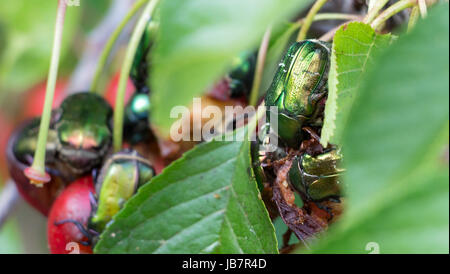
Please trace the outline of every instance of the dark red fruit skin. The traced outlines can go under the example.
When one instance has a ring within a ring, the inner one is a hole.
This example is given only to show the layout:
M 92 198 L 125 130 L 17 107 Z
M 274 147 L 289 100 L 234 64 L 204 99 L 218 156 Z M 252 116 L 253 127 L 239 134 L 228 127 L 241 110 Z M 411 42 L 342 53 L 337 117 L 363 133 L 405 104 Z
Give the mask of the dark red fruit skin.
M 45 100 L 46 88 L 46 82 L 44 81 L 35 86 L 25 93 L 23 112 L 21 116 L 23 120 L 28 118 L 32 118 L 36 117 L 41 116 Z M 52 108 L 58 107 L 64 99 L 65 95 L 64 92 L 67 82 L 64 78 L 63 80 L 58 80 L 55 87 L 54 99 L 52 104 Z
M 28 166 L 28 165 L 18 160 L 15 155 L 13 149 L 18 136 L 23 129 L 25 127 L 32 121 L 30 120 L 23 122 L 20 126 L 16 128 L 9 139 L 6 149 L 6 154 L 8 170 L 11 177 L 15 183 L 20 194 L 27 202 L 44 215 L 47 216 L 51 206 L 56 197 L 61 193 L 67 183 L 68 183 L 61 178 L 56 176 L 51 175 L 51 181 L 43 185 L 43 187 L 37 187 L 31 184 L 28 178 L 24 175 L 24 171 Z
M 82 241 L 86 242 L 88 240 L 77 227 L 74 223 L 66 223 L 55 226 L 55 222 L 59 222 L 65 220 L 75 220 L 79 222 L 86 228 L 91 211 L 91 207 L 89 197 L 90 194 L 95 192 L 92 176 L 86 176 L 75 181 L 68 186 L 57 198 L 53 204 L 48 217 L 47 229 L 47 233 L 49 249 L 51 254 L 68 254 L 73 251 L 72 249 L 66 250 L 67 244 L 73 242 L 78 243 L 80 254 L 92 254 L 92 247 L 81 244 Z
M 107 102 L 114 108 L 115 106 L 117 90 L 120 77 L 120 73 L 116 73 L 112 79 L 111 80 L 104 94 L 104 97 Z M 125 98 L 125 104 L 127 103 L 133 94 L 135 90 L 135 88 L 131 80 L 132 79 L 128 79 L 126 87 Z

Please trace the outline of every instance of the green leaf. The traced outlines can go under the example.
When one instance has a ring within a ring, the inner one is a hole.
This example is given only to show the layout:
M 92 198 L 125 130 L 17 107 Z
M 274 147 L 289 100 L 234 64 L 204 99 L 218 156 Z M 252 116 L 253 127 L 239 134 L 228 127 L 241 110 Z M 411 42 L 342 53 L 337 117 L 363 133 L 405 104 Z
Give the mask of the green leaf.
M 104 231 L 95 249 L 95 253 L 277 253 L 277 244 L 274 230 L 265 207 L 260 199 L 250 161 L 250 149 L 249 142 L 231 142 L 211 141 L 197 146 L 169 166 L 149 183 L 143 186 L 135 196 L 127 203 L 122 211 L 114 218 L 114 222 Z
M 370 253 L 369 247 L 374 243 L 378 246 L 380 253 L 449 253 L 449 239 L 448 235 L 449 229 L 449 202 L 448 198 L 449 188 L 449 169 L 437 170 L 431 168 L 429 171 L 407 181 L 403 181 L 404 185 L 413 184 L 412 188 L 399 195 L 395 195 L 395 199 L 384 200 L 381 196 L 377 202 L 383 204 L 378 208 L 369 210 L 360 213 L 357 219 L 356 215 L 348 216 L 339 227 L 331 231 L 327 238 L 313 249 L 314 253 Z M 405 187 L 392 189 L 392 191 L 404 191 Z
M 170 126 L 173 121 L 169 115 L 172 108 L 176 106 L 189 104 L 192 98 L 203 94 L 226 70 L 232 59 L 242 51 L 256 48 L 268 26 L 277 23 L 281 20 L 288 20 L 290 16 L 302 9 L 310 1 L 304 0 L 248 0 L 244 1 L 238 0 L 217 1 L 203 0 L 171 0 L 161 2 L 161 9 L 160 36 L 153 55 L 153 69 L 150 76 L 152 88 L 151 98 L 153 106 L 151 116 L 152 123 L 158 130 L 161 135 L 168 136 Z
M 444 146 L 448 149 L 449 101 L 449 12 L 447 4 L 431 10 L 426 20 L 419 22 L 414 30 L 409 34 L 399 38 L 379 59 L 374 67 L 367 75 L 358 92 L 343 135 L 343 150 L 345 159 L 346 211 L 343 217 L 314 250 L 317 253 L 369 253 L 364 249 L 368 243 L 375 242 L 379 247 L 381 253 L 449 253 L 449 213 L 448 156 L 445 160 Z
M 10 91 L 14 90 L 19 91 L 31 86 L 44 78 L 48 71 L 53 39 L 57 8 L 57 1 L 38 1 L 17 0 L 10 1 L 0 9 L 0 25 L 3 25 L 5 33 L 4 38 L 6 44 L 0 60 L 0 95 L 6 91 Z M 63 42 L 61 52 L 61 58 L 63 59 L 67 53 L 75 33 L 77 29 L 81 12 L 81 7 L 67 7 L 64 29 Z
M 357 96 L 356 92 L 366 72 L 368 67 L 373 61 L 382 49 L 386 48 L 389 44 L 391 40 L 390 34 L 383 35 L 379 35 L 368 25 L 358 22 L 353 22 L 343 26 L 336 32 L 333 42 L 331 61 L 328 84 L 329 89 L 325 112 L 325 117 L 321 137 L 321 142 L 324 147 L 330 142 L 336 144 L 340 144 L 341 131 L 345 126 L 348 116 L 349 111 L 354 101 Z

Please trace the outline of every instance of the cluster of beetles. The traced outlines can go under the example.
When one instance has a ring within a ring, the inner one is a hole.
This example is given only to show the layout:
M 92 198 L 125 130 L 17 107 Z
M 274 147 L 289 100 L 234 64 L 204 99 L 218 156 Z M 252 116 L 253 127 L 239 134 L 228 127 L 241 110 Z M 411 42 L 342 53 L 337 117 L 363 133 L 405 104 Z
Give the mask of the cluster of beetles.
M 155 31 L 154 25 L 150 21 L 139 45 L 130 75 L 136 90 L 125 108 L 124 139 L 131 147 L 117 153 L 112 153 L 112 121 L 113 109 L 102 97 L 91 92 L 81 92 L 68 96 L 52 113 L 46 148 L 46 171 L 51 177 L 51 181 L 40 188 L 32 185 L 24 174 L 24 170 L 32 164 L 39 130 L 40 117 L 24 122 L 10 137 L 7 153 L 10 174 L 25 200 L 48 218 L 48 240 L 51 253 L 68 253 L 67 244 L 72 242 L 79 244 L 81 253 L 91 253 L 101 233 L 110 223 L 114 216 L 141 186 L 149 182 L 156 174 L 152 162 L 133 147 L 154 140 L 148 117 L 151 106 L 147 81 L 149 66 L 147 58 Z M 289 228 L 286 234 L 294 233 L 299 239 L 305 241 L 326 228 L 339 214 L 342 206 L 339 176 L 343 171 L 340 167 L 342 156 L 338 147 L 331 145 L 324 147 L 320 144 L 320 135 L 323 122 L 324 108 L 327 97 L 327 77 L 330 64 L 330 44 L 316 40 L 305 40 L 292 44 L 282 59 L 273 81 L 264 98 L 265 106 L 276 106 L 278 119 L 277 150 L 269 152 L 260 149 L 266 139 L 252 143 L 252 162 L 255 176 L 264 201 L 272 219 L 280 216 Z M 224 78 L 227 85 L 226 98 L 249 98 L 256 64 L 256 52 L 241 54 L 235 65 Z M 271 124 L 269 112 L 266 120 L 269 129 Z

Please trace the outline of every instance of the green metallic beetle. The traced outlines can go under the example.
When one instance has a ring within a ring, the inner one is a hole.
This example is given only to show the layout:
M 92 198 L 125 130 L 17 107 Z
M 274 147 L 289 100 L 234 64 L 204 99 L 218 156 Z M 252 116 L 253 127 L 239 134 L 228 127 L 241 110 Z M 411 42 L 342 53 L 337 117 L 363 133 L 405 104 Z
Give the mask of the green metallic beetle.
M 292 186 L 309 200 L 316 202 L 326 200 L 331 200 L 339 201 L 339 197 L 341 196 L 340 175 L 344 170 L 339 167 L 339 165 L 342 159 L 342 155 L 336 150 L 334 149 L 330 151 L 313 157 L 308 154 L 304 154 L 301 156 L 296 156 L 293 161 L 291 169 L 289 171 L 289 180 Z
M 147 23 L 146 28 L 142 36 L 135 55 L 130 73 L 130 76 L 137 90 L 148 89 L 147 85 L 148 71 L 148 54 L 153 44 L 154 38 L 158 29 L 158 23 L 153 20 L 149 20 Z
M 66 98 L 58 109 L 53 111 L 48 135 L 46 161 L 48 163 L 55 163 L 61 173 L 72 173 L 65 178 L 73 178 L 85 173 L 91 171 L 93 167 L 100 165 L 104 157 L 111 147 L 112 135 L 111 126 L 112 110 L 108 103 L 101 97 L 92 93 L 76 93 Z M 25 163 L 31 163 L 36 147 L 40 121 L 38 117 L 28 126 L 23 130 L 15 144 L 13 150 L 18 159 Z
M 152 20 L 149 20 L 140 42 L 136 53 L 134 59 L 131 71 L 130 76 L 133 81 L 136 91 L 127 105 L 125 109 L 124 126 L 124 139 L 132 144 L 135 144 L 149 139 L 152 135 L 152 133 L 149 125 L 150 101 L 149 96 L 150 90 L 147 83 L 148 75 L 148 68 L 149 64 L 148 60 L 148 56 L 153 43 L 154 38 L 158 29 L 158 23 Z
M 112 110 L 108 103 L 101 97 L 90 93 L 77 93 L 66 98 L 61 105 L 59 119 L 55 122 L 54 127 L 57 132 L 58 138 L 58 157 L 67 163 L 77 171 L 83 173 L 90 170 L 101 163 L 103 158 L 110 148 L 112 137 L 111 124 Z
M 149 96 L 147 93 L 142 93 L 136 92 L 131 98 L 125 109 L 124 122 L 124 139 L 130 143 L 135 144 L 149 139 L 153 136 L 149 124 L 149 115 L 151 106 Z
M 40 123 L 41 118 L 33 118 L 21 131 L 21 133 L 17 140 L 14 144 L 13 151 L 18 160 L 24 163 L 31 165 L 33 161 L 34 152 L 37 146 L 37 139 Z M 51 163 L 55 162 L 56 157 L 57 141 L 57 134 L 55 130 L 49 130 L 46 146 L 46 163 Z
M 228 75 L 230 97 L 233 98 L 244 96 L 248 97 L 250 93 L 252 87 L 256 64 L 256 53 L 242 52 L 238 57 L 233 60 L 232 68 Z
M 123 151 L 114 154 L 105 162 L 96 181 L 97 203 L 89 222 L 89 228 L 99 232 L 103 231 L 112 218 L 122 207 L 125 202 L 134 195 L 139 187 L 150 181 L 155 174 L 153 167 L 148 160 L 142 157 L 135 151 Z
M 301 128 L 305 122 L 314 117 L 316 109 L 317 102 L 327 94 L 326 85 L 330 61 L 330 49 L 327 43 L 316 40 L 305 40 L 303 41 L 294 43 L 288 50 L 279 66 L 278 70 L 270 87 L 265 98 L 265 103 L 267 107 L 276 106 L 278 121 L 278 136 L 289 146 L 294 148 L 298 147 L 301 141 Z M 270 109 L 267 110 L 267 119 L 270 124 Z
M 110 155 L 103 165 L 99 174 L 95 180 L 95 188 L 96 194 L 90 193 L 91 212 L 88 221 L 87 228 L 77 220 L 67 219 L 56 222 L 55 225 L 61 225 L 67 223 L 73 223 L 79 230 L 89 240 L 85 245 L 95 245 L 101 232 L 105 229 L 112 220 L 113 216 L 117 214 L 124 204 L 127 201 L 135 194 L 138 188 L 151 180 L 155 175 L 155 171 L 149 161 L 141 156 L 135 151 L 129 150 L 126 150 Z

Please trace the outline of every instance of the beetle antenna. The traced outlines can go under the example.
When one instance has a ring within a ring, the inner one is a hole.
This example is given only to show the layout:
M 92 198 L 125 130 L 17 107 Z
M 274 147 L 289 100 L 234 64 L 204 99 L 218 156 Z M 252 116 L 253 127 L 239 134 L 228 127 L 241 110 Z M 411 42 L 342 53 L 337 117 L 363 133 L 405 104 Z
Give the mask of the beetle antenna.
M 99 174 L 99 172 L 97 168 L 94 168 L 91 173 L 92 173 L 93 181 L 96 182 Z

